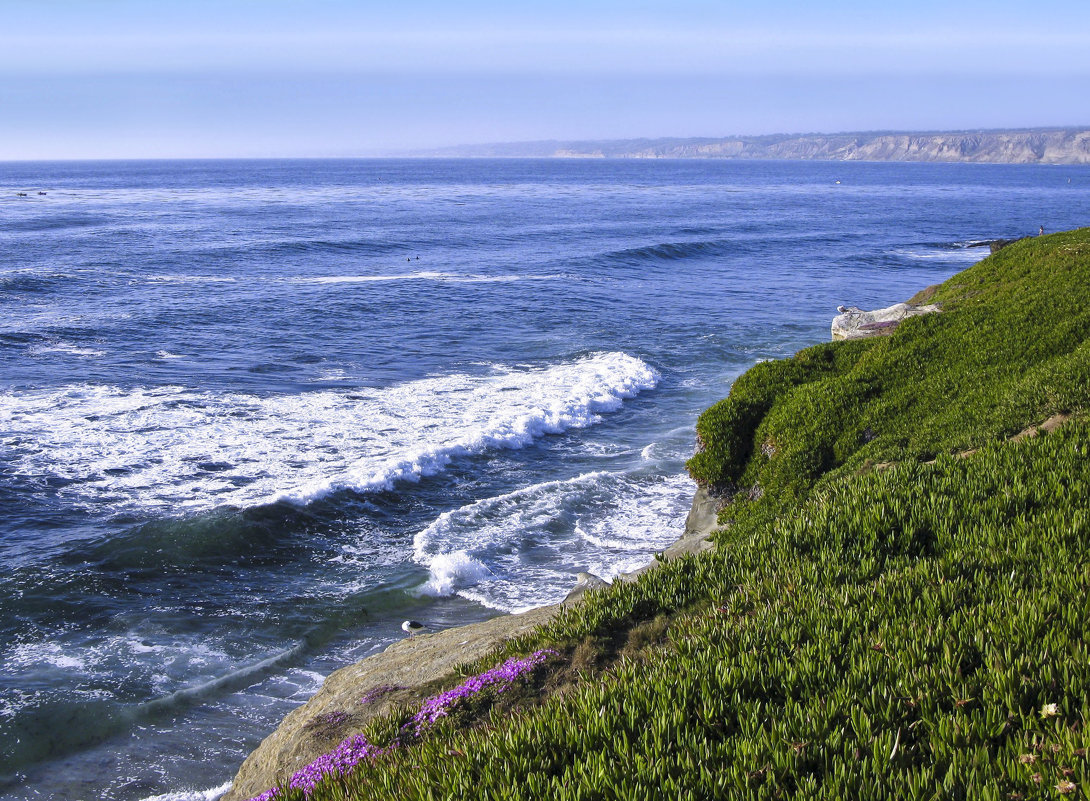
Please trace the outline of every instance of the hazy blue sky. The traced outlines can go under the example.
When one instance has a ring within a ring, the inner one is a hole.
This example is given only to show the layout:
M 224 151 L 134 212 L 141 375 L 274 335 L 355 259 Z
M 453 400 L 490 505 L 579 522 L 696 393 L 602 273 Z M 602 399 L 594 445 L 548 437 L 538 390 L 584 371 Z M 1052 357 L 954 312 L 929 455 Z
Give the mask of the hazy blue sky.
M 540 139 L 699 136 L 784 132 L 1090 125 L 1090 1 L 1040 0 L 1036 2 L 918 0 L 891 8 L 876 2 L 616 2 L 490 2 L 485 0 L 386 2 L 332 0 L 0 0 L 0 159 L 187 156 L 360 155 L 449 144 Z

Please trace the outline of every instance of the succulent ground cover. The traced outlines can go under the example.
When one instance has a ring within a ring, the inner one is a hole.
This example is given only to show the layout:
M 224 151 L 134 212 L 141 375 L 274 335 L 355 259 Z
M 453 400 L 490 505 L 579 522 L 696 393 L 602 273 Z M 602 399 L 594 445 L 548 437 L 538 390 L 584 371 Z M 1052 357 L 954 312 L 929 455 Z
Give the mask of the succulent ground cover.
M 673 560 L 633 581 L 595 592 L 533 635 L 512 643 L 489 664 L 467 667 L 466 676 L 547 648 L 553 650 L 499 694 L 490 690 L 461 699 L 409 741 L 400 734 L 416 713 L 411 708 L 369 725 L 361 736 L 383 754 L 305 790 L 284 788 L 283 798 L 344 799 L 954 798 L 966 799 L 1090 798 L 1090 731 L 1090 416 L 1090 228 L 1014 244 L 932 291 L 944 313 L 907 321 L 888 338 L 822 345 L 752 369 L 699 422 L 702 450 L 689 465 L 695 477 L 729 494 L 714 552 Z M 1054 432 L 1016 442 L 1011 435 L 1060 411 L 1072 417 Z

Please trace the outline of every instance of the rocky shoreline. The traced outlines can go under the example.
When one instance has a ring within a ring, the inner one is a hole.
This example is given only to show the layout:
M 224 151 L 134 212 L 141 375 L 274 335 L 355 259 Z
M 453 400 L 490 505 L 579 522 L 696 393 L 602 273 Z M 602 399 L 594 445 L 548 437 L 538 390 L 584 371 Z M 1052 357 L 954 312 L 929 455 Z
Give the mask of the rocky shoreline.
M 276 729 L 244 761 L 222 801 L 246 801 L 283 781 L 372 719 L 400 704 L 419 698 L 424 688 L 451 675 L 458 666 L 482 659 L 506 641 L 524 635 L 553 618 L 568 605 L 579 603 L 585 593 L 607 583 L 589 574 L 580 574 L 578 583 L 563 602 L 515 614 L 500 615 L 489 620 L 420 635 L 390 644 L 385 650 L 332 673 L 310 700 L 287 715 Z M 715 547 L 708 537 L 716 527 L 719 499 L 703 488 L 697 489 L 680 538 L 660 554 L 663 561 Z M 619 576 L 618 581 L 630 581 L 659 564 L 658 559 L 639 570 Z

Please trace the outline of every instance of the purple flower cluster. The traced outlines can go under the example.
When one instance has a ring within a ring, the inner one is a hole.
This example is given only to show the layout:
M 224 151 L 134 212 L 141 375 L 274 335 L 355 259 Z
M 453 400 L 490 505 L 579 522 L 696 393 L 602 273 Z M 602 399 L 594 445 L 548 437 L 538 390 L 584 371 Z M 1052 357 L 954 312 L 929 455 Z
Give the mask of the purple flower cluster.
M 364 760 L 378 757 L 388 752 L 390 748 L 380 748 L 369 743 L 363 735 L 356 734 L 341 742 L 332 752 L 322 755 L 296 772 L 289 782 L 289 788 L 302 790 L 307 798 L 322 779 L 331 776 L 342 776 L 350 772 Z M 279 796 L 278 788 L 273 788 L 255 797 L 250 801 L 272 801 Z
M 449 710 L 461 700 L 476 694 L 490 686 L 500 684 L 495 692 L 503 692 L 511 682 L 526 674 L 545 661 L 551 655 L 558 655 L 554 649 L 542 649 L 522 659 L 510 658 L 503 665 L 467 679 L 457 687 L 426 700 L 412 720 L 415 725 L 415 733 L 419 734 L 425 726 L 448 714 Z M 307 798 L 322 779 L 329 776 L 342 776 L 351 771 L 362 761 L 384 755 L 395 747 L 382 748 L 372 745 L 358 733 L 341 742 L 333 752 L 321 756 L 295 773 L 289 783 L 290 788 L 303 790 Z M 370 691 L 360 699 L 360 703 L 368 703 L 383 694 L 402 688 L 394 685 L 383 685 Z M 278 788 L 272 788 L 249 801 L 272 801 L 279 796 Z M 331 716 L 344 713 L 331 713 Z
M 379 685 L 366 693 L 359 699 L 359 703 L 365 705 L 374 701 L 382 696 L 398 690 L 405 689 L 400 685 Z
M 468 679 L 458 686 L 452 689 L 424 701 L 418 713 L 414 716 L 415 730 L 417 734 L 427 725 L 448 714 L 449 709 L 460 701 L 476 694 L 493 684 L 502 683 L 496 692 L 503 692 L 511 682 L 529 672 L 542 663 L 551 655 L 556 655 L 557 651 L 550 649 L 542 649 L 524 658 L 511 658 L 502 665 Z
M 341 742 L 332 752 L 322 755 L 295 773 L 288 785 L 294 789 L 302 789 L 308 795 L 323 778 L 329 776 L 341 776 L 349 772 L 365 759 L 381 756 L 387 749 L 377 747 L 368 742 L 362 734 L 356 734 Z

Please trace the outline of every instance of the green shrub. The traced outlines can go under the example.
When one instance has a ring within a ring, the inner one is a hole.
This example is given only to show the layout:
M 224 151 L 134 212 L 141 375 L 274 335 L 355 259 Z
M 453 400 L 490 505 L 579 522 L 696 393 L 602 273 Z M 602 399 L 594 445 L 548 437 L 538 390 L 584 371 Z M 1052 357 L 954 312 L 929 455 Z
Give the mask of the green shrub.
M 979 447 L 1056 413 L 1082 407 L 1090 384 L 1090 309 L 1085 288 L 1090 286 L 1090 228 L 1014 244 L 937 287 L 933 300 L 943 305 L 943 314 L 907 319 L 890 337 L 828 344 L 802 351 L 790 360 L 761 364 L 738 379 L 728 398 L 705 412 L 697 424 L 702 450 L 688 462 L 691 475 L 699 482 L 731 489 L 757 487 L 787 498 L 808 490 L 824 474 L 837 469 L 856 470 L 871 462 L 934 458 L 937 454 Z

